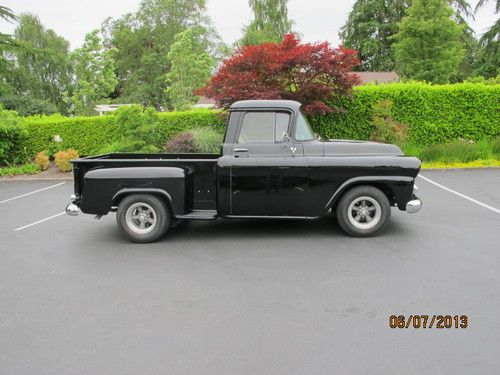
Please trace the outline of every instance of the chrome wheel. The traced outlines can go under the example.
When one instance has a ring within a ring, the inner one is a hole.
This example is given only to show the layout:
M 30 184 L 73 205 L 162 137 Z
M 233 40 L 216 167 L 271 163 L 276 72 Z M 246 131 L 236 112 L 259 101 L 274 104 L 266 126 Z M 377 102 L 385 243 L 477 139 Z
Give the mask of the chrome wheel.
M 368 229 L 372 228 L 378 224 L 381 218 L 382 210 L 380 205 L 378 201 L 371 197 L 367 196 L 362 196 L 356 198 L 349 204 L 347 213 L 349 222 L 355 227 L 361 229 Z
M 142 202 L 138 202 L 133 204 L 127 209 L 125 214 L 126 224 L 129 229 L 134 233 L 139 234 L 146 234 L 151 232 L 156 226 L 158 221 L 156 212 L 149 204 Z

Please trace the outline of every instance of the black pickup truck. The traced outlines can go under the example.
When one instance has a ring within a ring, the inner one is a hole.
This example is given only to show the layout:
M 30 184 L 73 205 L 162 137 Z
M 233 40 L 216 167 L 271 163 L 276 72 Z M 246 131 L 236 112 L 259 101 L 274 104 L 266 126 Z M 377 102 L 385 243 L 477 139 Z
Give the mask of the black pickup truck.
M 136 154 L 120 153 L 101 155 L 73 160 L 74 192 L 66 209 L 68 215 L 77 215 L 79 211 L 100 216 L 115 211 L 119 230 L 130 240 L 136 242 L 151 242 L 162 236 L 173 223 L 182 220 L 202 220 L 242 218 L 316 219 L 333 212 L 342 228 L 349 235 L 362 237 L 376 235 L 383 231 L 391 217 L 391 205 L 410 213 L 418 212 L 423 203 L 415 195 L 414 182 L 422 164 L 417 158 L 404 156 L 398 147 L 388 144 L 343 140 L 321 140 L 314 135 L 300 109 L 300 103 L 292 101 L 254 100 L 236 102 L 231 107 L 224 142 L 221 146 L 221 154 Z

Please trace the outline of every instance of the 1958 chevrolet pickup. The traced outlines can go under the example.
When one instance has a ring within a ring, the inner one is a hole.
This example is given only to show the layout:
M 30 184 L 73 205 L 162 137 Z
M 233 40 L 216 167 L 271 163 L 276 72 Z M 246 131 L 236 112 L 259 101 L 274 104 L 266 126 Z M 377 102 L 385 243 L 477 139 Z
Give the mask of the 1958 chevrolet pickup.
M 318 139 L 312 132 L 298 102 L 281 100 L 238 101 L 231 106 L 224 142 L 221 146 L 221 154 L 136 154 L 120 153 L 101 155 L 73 160 L 74 192 L 66 209 L 68 215 L 77 215 L 79 211 L 100 216 L 115 211 L 118 227 L 124 236 L 133 242 L 151 242 L 163 236 L 170 226 L 179 220 L 205 220 L 239 218 L 317 219 L 332 212 L 343 230 L 349 235 L 361 237 L 373 236 L 382 232 L 389 223 L 392 205 L 411 214 L 419 211 L 423 203 L 415 195 L 415 178 L 419 172 L 421 163 L 419 159 L 405 156 L 399 148 L 393 145 L 370 142 Z

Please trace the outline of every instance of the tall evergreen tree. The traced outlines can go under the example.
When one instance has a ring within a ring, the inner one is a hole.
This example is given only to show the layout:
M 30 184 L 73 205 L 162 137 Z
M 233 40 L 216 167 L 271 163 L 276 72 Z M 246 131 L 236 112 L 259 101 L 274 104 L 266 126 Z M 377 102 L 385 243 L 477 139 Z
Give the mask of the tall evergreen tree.
M 449 4 L 444 0 L 414 0 L 408 11 L 408 16 L 403 19 L 400 25 L 400 31 L 394 37 L 396 41 L 394 45 L 396 65 L 396 69 L 403 77 L 418 80 L 423 80 L 434 83 L 444 83 L 449 82 L 450 78 L 458 72 L 458 67 L 464 56 L 464 47 L 461 40 L 464 30 L 456 21 L 452 19 L 453 11 Z
M 288 17 L 288 10 L 287 6 L 288 0 L 249 0 L 249 4 L 252 10 L 254 17 L 250 24 L 244 30 L 244 35 L 240 43 L 242 45 L 257 45 L 266 42 L 273 42 L 277 43 L 282 41 L 284 35 L 291 32 L 293 22 Z
M 16 48 L 9 53 L 7 57 L 13 65 L 11 73 L 5 78 L 14 89 L 16 94 L 52 103 L 62 112 L 66 112 L 67 106 L 63 98 L 63 92 L 71 90 L 71 65 L 69 59 L 69 42 L 50 29 L 45 29 L 38 17 L 28 14 L 22 14 L 19 18 L 18 25 L 14 34 Z
M 11 35 L 0 33 L 0 96 L 4 96 L 11 93 L 13 91 L 11 86 L 7 82 L 6 77 L 9 73 L 10 69 L 12 68 L 12 64 L 6 59 L 5 55 L 12 50 L 15 44 Z M 12 23 L 16 20 L 14 13 L 8 8 L 4 6 L 0 6 L 0 20 L 5 21 Z
M 398 25 L 406 14 L 408 9 L 412 5 L 412 0 L 356 0 L 345 24 L 342 28 L 340 34 L 341 39 L 345 46 L 351 48 L 356 49 L 361 62 L 357 69 L 361 71 L 389 71 L 395 69 L 394 54 L 392 48 L 394 41 L 392 37 L 398 32 Z M 471 15 L 471 10 L 467 0 L 448 0 L 455 10 L 455 17 L 458 22 L 465 22 L 465 19 Z
M 480 42 L 483 49 L 480 53 L 478 67 L 476 73 L 484 76 L 488 78 L 500 75 L 500 18 L 497 18 L 494 24 L 481 37 Z M 477 4 L 475 10 L 476 12 L 487 4 L 490 0 L 480 0 Z M 495 14 L 498 14 L 500 10 L 500 0 L 496 0 L 495 7 Z

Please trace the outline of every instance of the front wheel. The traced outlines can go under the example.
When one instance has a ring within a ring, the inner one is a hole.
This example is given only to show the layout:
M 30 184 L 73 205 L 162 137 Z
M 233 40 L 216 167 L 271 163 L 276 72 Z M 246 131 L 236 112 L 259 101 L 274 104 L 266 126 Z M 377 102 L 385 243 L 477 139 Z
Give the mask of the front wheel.
M 368 237 L 377 235 L 383 231 L 389 223 L 391 214 L 391 207 L 388 199 L 384 193 L 378 189 L 372 186 L 358 186 L 347 191 L 342 197 L 338 203 L 336 210 L 336 216 L 339 224 L 344 231 L 351 236 L 360 237 Z
M 128 239 L 133 242 L 143 243 L 152 242 L 161 237 L 167 230 L 170 224 L 170 216 L 168 208 L 165 203 L 156 196 L 145 194 L 135 194 L 126 197 L 119 204 L 116 217 L 118 226 L 122 234 Z

